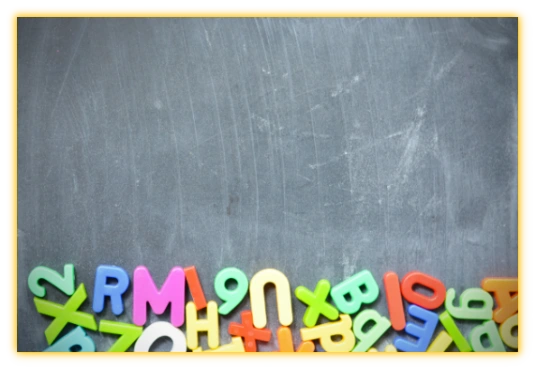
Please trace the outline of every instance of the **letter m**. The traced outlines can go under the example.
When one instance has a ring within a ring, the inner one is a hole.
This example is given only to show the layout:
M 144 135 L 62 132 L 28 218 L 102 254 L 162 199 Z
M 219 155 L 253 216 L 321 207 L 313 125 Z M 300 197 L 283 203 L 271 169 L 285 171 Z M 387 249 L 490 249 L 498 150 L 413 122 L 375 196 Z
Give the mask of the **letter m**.
M 134 270 L 133 281 L 133 322 L 135 325 L 142 326 L 146 323 L 147 317 L 147 303 L 149 303 L 152 309 L 155 314 L 163 314 L 168 305 L 171 305 L 170 312 L 171 324 L 176 327 L 180 327 L 184 322 L 185 290 L 185 274 L 182 268 L 178 267 L 174 267 L 168 275 L 160 290 L 158 290 L 148 269 L 144 266 L 139 266 Z

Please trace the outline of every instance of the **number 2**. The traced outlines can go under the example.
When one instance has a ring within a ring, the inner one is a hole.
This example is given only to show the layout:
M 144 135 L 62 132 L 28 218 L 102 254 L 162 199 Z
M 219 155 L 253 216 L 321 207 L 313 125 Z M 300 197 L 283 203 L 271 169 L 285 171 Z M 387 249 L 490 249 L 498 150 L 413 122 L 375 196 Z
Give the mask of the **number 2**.
M 33 269 L 29 275 L 28 280 L 28 284 L 31 291 L 34 295 L 43 298 L 46 294 L 46 289 L 38 283 L 41 279 L 48 282 L 68 296 L 70 296 L 74 293 L 75 287 L 74 264 L 64 264 L 64 274 L 63 276 L 56 271 L 44 266 L 39 266 Z

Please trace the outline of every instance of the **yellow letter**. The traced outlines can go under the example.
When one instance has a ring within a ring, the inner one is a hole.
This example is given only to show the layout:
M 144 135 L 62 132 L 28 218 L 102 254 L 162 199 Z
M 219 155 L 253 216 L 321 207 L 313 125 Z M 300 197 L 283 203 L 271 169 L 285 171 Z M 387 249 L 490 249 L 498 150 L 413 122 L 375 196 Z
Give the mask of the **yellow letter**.
M 256 328 L 265 328 L 267 323 L 265 301 L 264 288 L 267 283 L 274 283 L 276 291 L 278 314 L 280 324 L 284 326 L 289 326 L 293 320 L 290 285 L 286 276 L 278 270 L 272 269 L 265 269 L 256 273 L 252 278 L 250 282 L 250 291 L 251 309 L 253 317 L 253 323 Z
M 243 341 L 241 337 L 232 337 L 231 343 L 224 345 L 221 346 L 215 349 L 203 351 L 201 347 L 191 350 L 194 352 L 245 352 Z
M 219 347 L 219 329 L 218 310 L 216 302 L 210 300 L 207 305 L 207 319 L 198 319 L 196 306 L 194 302 L 191 301 L 186 304 L 186 335 L 187 347 L 192 350 L 197 348 L 199 345 L 198 332 L 207 332 L 208 336 L 208 346 L 212 349 Z
M 321 345 L 326 352 L 350 352 L 355 346 L 356 339 L 351 329 L 352 323 L 350 316 L 346 314 L 341 314 L 340 317 L 341 320 L 336 322 L 322 324 L 315 327 L 301 329 L 301 336 L 303 341 L 310 341 L 315 339 L 319 339 Z M 341 341 L 334 341 L 332 337 L 338 335 L 342 336 Z
M 427 352 L 445 352 L 448 347 L 450 346 L 453 341 L 453 340 L 449 335 L 449 334 L 444 331 L 441 331 L 437 337 L 435 339 L 430 345 L 427 350 Z

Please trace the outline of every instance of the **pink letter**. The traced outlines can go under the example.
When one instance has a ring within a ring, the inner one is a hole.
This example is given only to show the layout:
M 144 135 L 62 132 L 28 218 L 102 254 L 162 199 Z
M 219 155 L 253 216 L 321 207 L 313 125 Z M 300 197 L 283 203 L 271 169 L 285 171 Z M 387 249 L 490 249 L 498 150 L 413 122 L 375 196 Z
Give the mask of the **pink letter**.
M 147 302 L 150 304 L 155 314 L 162 314 L 170 303 L 171 305 L 171 324 L 176 327 L 180 327 L 184 322 L 185 290 L 185 275 L 183 269 L 179 267 L 174 267 L 168 275 L 161 289 L 158 290 L 148 269 L 144 266 L 139 266 L 134 270 L 133 279 L 133 323 L 139 326 L 143 326 L 146 322 L 147 318 Z

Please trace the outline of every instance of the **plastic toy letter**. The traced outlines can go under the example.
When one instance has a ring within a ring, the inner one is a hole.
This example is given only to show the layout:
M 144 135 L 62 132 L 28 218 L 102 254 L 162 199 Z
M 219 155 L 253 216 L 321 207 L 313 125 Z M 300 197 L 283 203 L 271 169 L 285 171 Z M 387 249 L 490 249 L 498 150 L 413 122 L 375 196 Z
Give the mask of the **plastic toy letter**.
M 282 326 L 277 331 L 277 336 L 279 348 L 279 352 L 295 352 L 294 349 L 293 341 L 292 337 L 292 333 L 289 327 Z M 297 352 L 314 352 L 315 346 L 313 342 L 309 341 L 304 341 L 298 346 Z
M 314 293 L 303 286 L 298 286 L 295 291 L 296 297 L 302 302 L 308 306 L 303 317 L 303 321 L 306 327 L 311 327 L 315 326 L 320 315 L 320 314 L 331 320 L 337 320 L 339 316 L 339 312 L 336 308 L 326 301 L 330 290 L 330 284 L 328 280 L 322 279 L 317 284 Z
M 184 322 L 185 288 L 185 275 L 183 269 L 179 267 L 174 267 L 170 272 L 162 287 L 159 291 L 155 285 L 148 269 L 143 266 L 139 266 L 134 270 L 133 285 L 133 323 L 139 326 L 143 326 L 146 322 L 147 318 L 147 302 L 150 304 L 155 314 L 162 314 L 165 310 L 168 304 L 171 304 L 171 322 L 173 326 L 180 327 Z
M 192 350 L 197 348 L 199 346 L 198 333 L 201 332 L 207 332 L 208 340 L 208 346 L 212 349 L 216 349 L 219 345 L 219 318 L 217 304 L 213 301 L 208 302 L 207 307 L 207 319 L 198 319 L 196 307 L 195 303 L 190 301 L 186 306 L 186 339 L 188 348 Z
M 457 347 L 461 352 L 471 352 L 472 350 L 471 346 L 462 334 L 455 323 L 454 319 L 451 316 L 446 310 L 439 316 L 439 319 L 449 335 Z
M 492 296 L 487 292 L 479 288 L 467 288 L 459 297 L 459 307 L 453 306 L 453 302 L 456 294 L 455 289 L 451 288 L 447 291 L 445 306 L 450 315 L 457 319 L 476 320 L 491 320 L 493 315 L 493 304 L 494 302 Z M 469 307 L 470 303 L 475 301 L 484 303 L 482 307 Z
M 78 311 L 77 311 L 87 297 L 87 295 L 83 282 L 64 305 L 59 304 L 38 298 L 34 298 L 34 303 L 38 312 L 55 318 L 50 324 L 45 331 L 45 336 L 49 345 L 57 338 L 57 337 L 66 325 L 69 323 L 93 330 L 97 330 L 97 325 L 94 316 L 90 314 Z
M 83 328 L 78 326 L 61 338 L 51 346 L 44 350 L 46 352 L 95 352 L 96 348 L 93 340 L 86 333 Z M 78 350 L 74 350 L 75 346 L 80 348 Z
M 394 345 L 390 344 L 389 344 L 385 346 L 384 352 L 398 352 Z M 377 349 L 372 347 L 366 352 L 380 352 Z
M 391 323 L 387 318 L 383 317 L 375 310 L 371 309 L 367 309 L 359 313 L 355 318 L 353 322 L 353 333 L 359 341 L 353 351 L 354 352 L 365 352 L 372 347 L 373 344 L 378 341 L 381 336 L 391 327 Z M 374 326 L 365 332 L 363 332 L 363 327 L 369 322 L 374 322 Z
M 206 301 L 202 287 L 198 276 L 197 271 L 195 266 L 191 266 L 184 268 L 185 278 L 186 276 L 187 285 L 191 294 L 197 310 L 200 310 L 206 307 Z
M 204 350 L 200 347 L 197 348 L 192 350 L 192 352 L 235 352 L 233 353 L 240 352 L 246 352 L 244 347 L 244 343 L 241 337 L 232 337 L 231 342 L 231 343 L 223 345 L 215 349 L 211 350 Z
M 214 283 L 214 288 L 217 295 L 224 303 L 219 308 L 219 314 L 224 315 L 228 314 L 241 302 L 248 292 L 249 282 L 244 272 L 236 268 L 225 268 L 216 275 Z M 225 284 L 230 280 L 234 280 L 237 284 L 234 289 L 228 289 Z
M 405 332 L 417 338 L 417 342 L 416 344 L 408 340 L 399 337 L 394 340 L 394 344 L 398 350 L 409 352 L 423 352 L 427 350 L 433 334 L 439 320 L 437 314 L 422 308 L 416 305 L 409 305 L 408 312 L 410 316 L 417 318 L 425 322 L 423 326 L 419 326 L 413 323 L 407 323 L 405 330 Z
M 311 341 L 317 339 L 319 339 L 321 345 L 326 352 L 349 352 L 354 348 L 356 339 L 351 329 L 352 322 L 350 316 L 343 313 L 340 317 L 340 321 L 319 325 L 312 328 L 301 328 L 301 337 L 303 341 Z M 342 336 L 342 339 L 338 341 L 333 341 L 333 337 L 338 335 Z
M 441 331 L 437 337 L 435 339 L 429 346 L 427 350 L 427 352 L 445 352 L 454 340 L 449 336 L 449 334 L 444 331 Z
M 428 310 L 434 310 L 441 306 L 444 302 L 446 291 L 444 284 L 436 278 L 424 273 L 416 271 L 413 271 L 406 274 L 401 283 L 401 289 L 403 296 L 409 303 L 417 305 Z M 420 285 L 433 290 L 433 295 L 430 297 L 418 292 L 414 290 L 414 285 Z
M 482 282 L 482 288 L 488 292 L 493 292 L 498 306 L 494 311 L 493 318 L 498 324 L 503 323 L 506 319 L 515 314 L 518 310 L 518 278 L 485 278 Z
M 276 290 L 277 304 L 279 321 L 282 326 L 289 326 L 293 321 L 290 285 L 286 276 L 278 270 L 272 269 L 265 269 L 256 273 L 252 278 L 250 282 L 250 299 L 253 318 L 253 323 L 256 328 L 262 328 L 266 327 L 267 322 L 264 290 L 264 286 L 269 283 L 274 283 Z
M 176 328 L 170 323 L 162 321 L 158 321 L 148 326 L 143 332 L 137 341 L 134 347 L 134 352 L 149 352 L 151 346 L 156 340 L 162 337 L 169 337 L 173 343 L 170 352 L 186 352 L 186 338 L 184 334 L 180 329 Z
M 503 341 L 506 345 L 513 349 L 518 349 L 518 336 L 513 336 L 512 331 L 514 327 L 518 327 L 518 314 L 515 314 L 507 319 L 505 322 L 500 325 L 499 331 Z
M 495 322 L 490 320 L 482 324 L 473 328 L 469 336 L 470 342 L 474 352 L 505 352 L 505 347 L 500 337 L 497 326 Z M 482 337 L 486 335 L 490 344 L 487 348 L 483 346 Z
M 44 266 L 38 266 L 31 271 L 28 277 L 28 284 L 29 288 L 34 295 L 38 297 L 45 297 L 46 291 L 44 287 L 39 284 L 39 280 L 45 280 L 63 292 L 65 295 L 70 296 L 75 292 L 75 283 L 74 264 L 64 264 L 64 276 L 49 268 Z
M 266 328 L 259 329 L 254 327 L 253 323 L 253 319 L 251 311 L 242 311 L 241 316 L 242 324 L 235 322 L 231 322 L 228 327 L 228 333 L 232 336 L 242 336 L 244 340 L 245 352 L 253 352 L 257 351 L 256 341 L 268 342 L 271 337 L 271 331 Z
M 383 279 L 384 284 L 387 303 L 391 323 L 394 330 L 399 331 L 404 329 L 406 325 L 405 313 L 401 293 L 400 284 L 398 276 L 395 272 L 389 271 L 384 274 Z
M 129 287 L 130 281 L 128 274 L 124 269 L 116 266 L 99 265 L 96 270 L 93 299 L 93 311 L 100 314 L 104 309 L 105 299 L 106 295 L 110 297 L 112 307 L 112 311 L 116 316 L 120 315 L 124 312 L 124 308 L 122 296 Z M 108 278 L 115 279 L 117 283 L 111 284 L 107 284 Z
M 331 289 L 331 296 L 336 306 L 340 312 L 347 314 L 354 314 L 360 309 L 362 304 L 369 304 L 374 302 L 378 297 L 379 293 L 379 289 L 378 285 L 370 271 L 366 270 L 362 270 L 362 271 L 350 277 L 344 281 L 338 284 Z M 351 298 L 348 300 L 344 297 L 349 294 Z M 366 292 L 361 291 L 364 286 L 366 288 Z
M 133 324 L 112 321 L 106 320 L 100 320 L 99 331 L 103 333 L 107 333 L 112 334 L 121 335 L 117 340 L 108 350 L 108 352 L 125 352 L 141 335 L 144 329 Z

